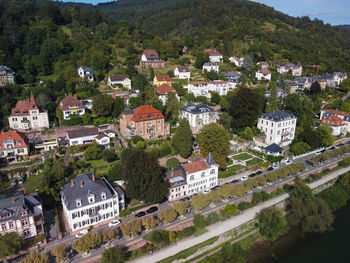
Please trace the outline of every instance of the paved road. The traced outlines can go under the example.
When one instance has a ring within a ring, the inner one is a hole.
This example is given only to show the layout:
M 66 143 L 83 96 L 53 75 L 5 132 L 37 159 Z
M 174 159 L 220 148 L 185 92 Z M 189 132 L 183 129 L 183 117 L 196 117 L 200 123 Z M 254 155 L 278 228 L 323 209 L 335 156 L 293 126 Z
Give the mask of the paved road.
M 270 207 L 279 203 L 285 200 L 290 196 L 286 193 L 281 195 L 260 204 L 259 204 L 254 207 L 244 211 L 242 214 L 233 217 L 229 219 L 212 225 L 206 228 L 209 230 L 204 234 L 197 237 L 190 237 L 187 239 L 169 247 L 163 249 L 150 255 L 139 258 L 130 262 L 137 263 L 154 263 L 171 256 L 176 254 L 190 247 L 194 246 L 203 242 L 213 237 L 218 236 L 227 232 L 233 229 L 254 219 L 259 212 L 266 208 Z M 309 184 L 310 188 L 314 189 L 315 188 L 349 171 L 350 171 L 350 167 L 346 167 L 338 170 L 324 177 L 319 180 Z

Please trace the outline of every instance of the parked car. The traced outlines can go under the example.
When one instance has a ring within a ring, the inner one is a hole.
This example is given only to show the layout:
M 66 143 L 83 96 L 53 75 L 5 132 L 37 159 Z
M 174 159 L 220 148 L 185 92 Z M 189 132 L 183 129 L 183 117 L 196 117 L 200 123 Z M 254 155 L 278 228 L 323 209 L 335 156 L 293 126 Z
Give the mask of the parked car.
M 146 211 L 147 214 L 150 214 L 155 212 L 158 211 L 158 207 L 156 206 L 152 206 L 154 207 L 151 207 L 148 209 Z
M 144 216 L 147 214 L 143 211 L 141 212 L 140 212 L 136 214 L 135 215 L 136 218 L 139 218 Z
M 19 184 L 23 184 L 24 182 L 24 178 L 20 177 L 18 181 Z
M 316 155 L 320 155 L 321 153 L 321 151 L 319 151 L 314 154 Z
M 88 233 L 88 230 L 86 229 L 81 231 L 75 235 L 75 238 L 78 238 L 76 239 L 80 238 Z
M 17 180 L 13 180 L 11 183 L 12 186 L 16 186 L 17 184 Z
M 209 193 L 210 191 L 210 189 L 206 189 L 202 192 L 205 194 Z
M 248 180 L 248 176 L 244 176 L 240 178 L 241 181 L 245 181 Z
M 279 167 L 279 165 L 277 164 L 273 164 L 272 168 L 274 169 L 278 169 Z
M 117 220 L 114 220 L 107 225 L 110 227 L 114 227 L 120 224 L 120 220 L 116 219 Z
M 185 197 L 179 200 L 182 201 L 189 201 L 191 198 L 187 196 L 188 197 Z
M 268 170 L 266 171 L 271 171 L 275 168 L 272 167 L 270 167 L 266 169 Z
M 214 187 L 213 186 L 212 190 L 215 191 L 221 186 L 218 185 Z
M 253 173 L 248 176 L 251 178 L 252 178 L 256 176 L 258 174 L 255 173 Z
M 238 183 L 240 181 L 238 180 L 234 180 L 229 183 L 233 184 Z
M 262 173 L 262 171 L 258 171 L 254 174 L 259 175 L 263 174 Z

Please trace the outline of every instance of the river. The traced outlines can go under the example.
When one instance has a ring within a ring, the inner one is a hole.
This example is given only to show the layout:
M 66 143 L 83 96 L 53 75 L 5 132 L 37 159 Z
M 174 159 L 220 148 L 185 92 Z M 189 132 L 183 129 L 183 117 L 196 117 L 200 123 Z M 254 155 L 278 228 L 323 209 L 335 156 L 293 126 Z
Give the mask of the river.
M 255 244 L 250 251 L 248 263 L 327 263 L 336 262 L 343 263 L 350 262 L 350 251 L 348 251 L 350 242 L 350 205 L 348 202 L 348 205 L 338 210 L 335 214 L 335 221 L 333 225 L 333 230 L 322 234 L 311 234 L 305 235 L 296 229 L 292 229 L 285 235 L 276 241 L 272 243 L 263 242 Z

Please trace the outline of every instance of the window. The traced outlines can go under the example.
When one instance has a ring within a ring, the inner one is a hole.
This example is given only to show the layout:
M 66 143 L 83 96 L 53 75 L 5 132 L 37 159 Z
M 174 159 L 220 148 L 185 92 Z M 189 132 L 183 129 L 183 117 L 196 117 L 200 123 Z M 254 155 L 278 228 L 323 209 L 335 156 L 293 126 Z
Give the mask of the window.
M 101 193 L 101 199 L 104 200 L 106 199 L 106 193 L 102 192 L 104 193 Z
M 191 175 L 190 179 L 191 181 L 194 180 L 194 175 Z
M 27 226 L 28 225 L 28 221 L 26 220 L 22 220 L 22 226 Z
M 77 207 L 81 207 L 82 203 L 81 205 L 81 199 L 77 199 L 76 201 L 76 205 Z
M 19 149 L 18 148 L 17 153 L 24 153 L 24 149 Z
M 211 176 L 213 174 L 215 174 L 215 169 L 212 169 L 210 172 Z
M 12 118 L 12 121 L 17 121 L 17 118 Z
M 32 118 L 34 119 L 32 120 L 38 120 L 38 117 L 36 116 Z M 33 113 L 34 113 L 34 112 L 33 111 Z
M 36 126 L 37 128 L 38 124 L 37 121 L 36 123 L 35 121 L 34 126 Z
M 10 229 L 14 228 L 14 226 L 13 222 L 9 222 L 9 227 Z
M 17 145 L 22 145 L 22 142 L 21 141 L 17 141 Z
M 202 178 L 205 177 L 205 172 L 202 172 L 201 175 Z
M 6 230 L 7 228 L 6 224 L 2 224 L 2 230 Z
M 14 124 L 14 128 L 18 128 L 18 124 Z

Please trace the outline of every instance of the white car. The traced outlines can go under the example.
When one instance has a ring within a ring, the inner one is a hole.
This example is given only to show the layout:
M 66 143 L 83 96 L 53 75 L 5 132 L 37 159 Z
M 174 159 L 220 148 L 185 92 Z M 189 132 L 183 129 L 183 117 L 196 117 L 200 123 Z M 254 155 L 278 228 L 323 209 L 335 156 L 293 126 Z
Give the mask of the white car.
M 117 219 L 113 221 L 108 224 L 109 227 L 114 227 L 120 224 L 120 220 Z
M 210 189 L 206 189 L 202 192 L 205 194 L 209 193 L 210 191 Z
M 278 169 L 279 168 L 278 164 L 275 164 L 271 167 L 274 169 Z
M 88 230 L 86 229 L 84 230 L 83 230 L 76 234 L 75 237 L 78 239 L 87 234 L 88 232 Z
M 240 178 L 241 181 L 245 181 L 248 180 L 248 176 L 244 176 Z
M 291 164 L 291 160 L 287 159 L 282 161 L 284 162 L 282 163 L 285 163 L 287 165 Z
M 320 150 L 319 152 L 316 152 L 315 155 L 320 155 L 321 154 Z

